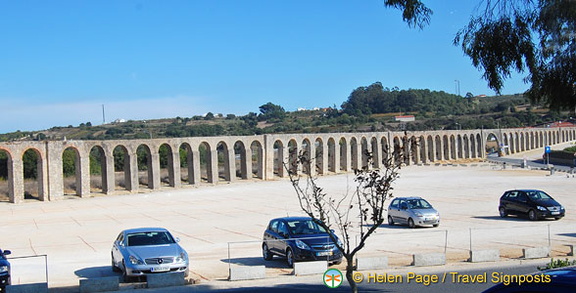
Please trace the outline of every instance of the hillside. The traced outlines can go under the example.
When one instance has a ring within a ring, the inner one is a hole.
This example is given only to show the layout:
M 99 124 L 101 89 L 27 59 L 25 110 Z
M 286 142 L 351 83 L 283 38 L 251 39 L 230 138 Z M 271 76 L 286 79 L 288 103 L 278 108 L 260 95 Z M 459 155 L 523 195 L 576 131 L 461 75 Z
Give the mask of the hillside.
M 341 108 L 332 107 L 322 109 L 287 112 L 281 106 L 270 103 L 260 106 L 258 114 L 252 112 L 242 116 L 209 113 L 204 116 L 180 117 L 140 121 L 131 121 L 111 123 L 100 125 L 82 124 L 78 126 L 54 127 L 45 130 L 0 134 L 0 141 L 31 140 L 56 140 L 67 139 L 84 140 L 137 139 L 167 137 L 221 136 L 232 135 L 249 135 L 271 133 L 309 133 L 381 131 L 404 130 L 410 131 L 425 130 L 530 127 L 555 121 L 569 119 L 568 113 L 552 112 L 530 104 L 528 100 L 521 95 L 482 97 L 462 97 L 446 93 L 426 90 L 389 90 L 376 83 L 367 87 L 360 87 L 352 92 L 347 101 L 343 103 Z M 409 122 L 397 122 L 394 117 L 399 115 L 414 115 L 415 121 Z

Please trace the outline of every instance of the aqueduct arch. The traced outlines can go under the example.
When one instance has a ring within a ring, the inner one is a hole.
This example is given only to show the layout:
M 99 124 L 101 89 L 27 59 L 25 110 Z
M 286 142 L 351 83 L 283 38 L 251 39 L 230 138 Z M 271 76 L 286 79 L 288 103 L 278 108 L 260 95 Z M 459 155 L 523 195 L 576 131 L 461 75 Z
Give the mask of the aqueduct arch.
M 297 134 L 273 134 L 249 136 L 141 139 L 137 140 L 85 141 L 25 141 L 0 143 L 0 177 L 4 177 L 7 200 L 14 203 L 23 201 L 27 192 L 42 201 L 60 199 L 66 193 L 81 197 L 97 192 L 113 194 L 119 191 L 136 192 L 140 189 L 178 188 L 184 186 L 243 180 L 269 180 L 288 177 L 284 163 L 292 173 L 302 172 L 319 175 L 347 172 L 365 165 L 371 155 L 376 166 L 391 157 L 395 163 L 418 164 L 465 159 L 485 159 L 487 145 L 494 144 L 496 149 L 502 147 L 509 154 L 535 149 L 576 139 L 576 128 L 527 128 L 523 129 L 493 129 L 438 131 L 347 133 Z M 311 164 L 299 170 L 295 163 L 299 154 L 305 154 L 310 160 Z M 72 186 L 65 186 L 64 165 L 73 169 L 74 176 Z M 35 173 L 36 184 L 33 189 L 25 187 L 30 172 Z M 399 155 L 402 151 L 405 155 L 403 161 Z

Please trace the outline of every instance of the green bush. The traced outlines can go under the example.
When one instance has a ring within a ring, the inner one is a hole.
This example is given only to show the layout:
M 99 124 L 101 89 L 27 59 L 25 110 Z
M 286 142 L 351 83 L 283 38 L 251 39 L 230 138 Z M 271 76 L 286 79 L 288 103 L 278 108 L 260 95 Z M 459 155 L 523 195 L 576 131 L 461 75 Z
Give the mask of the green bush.
M 558 259 L 554 260 L 553 257 L 548 264 L 544 267 L 538 267 L 539 270 L 545 270 L 550 269 L 563 267 L 576 265 L 576 260 L 574 260 L 570 261 L 567 257 L 565 260 Z

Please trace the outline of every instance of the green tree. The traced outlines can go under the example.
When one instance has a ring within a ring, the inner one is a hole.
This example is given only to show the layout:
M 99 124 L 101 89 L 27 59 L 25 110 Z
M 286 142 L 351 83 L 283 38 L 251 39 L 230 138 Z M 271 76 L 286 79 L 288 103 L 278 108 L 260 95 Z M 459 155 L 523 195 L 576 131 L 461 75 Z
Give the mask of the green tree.
M 284 119 L 286 115 L 286 110 L 285 112 L 284 108 L 279 105 L 274 104 L 270 102 L 267 102 L 269 103 L 260 106 L 259 109 L 261 113 L 258 117 L 258 120 L 263 121 L 274 119 L 276 120 L 280 120 Z
M 533 103 L 542 103 L 552 109 L 565 109 L 574 111 L 576 107 L 576 0 L 489 0 L 479 1 L 478 14 L 471 17 L 468 25 L 457 33 L 453 41 L 454 45 L 460 45 L 465 54 L 471 58 L 473 65 L 483 71 L 483 76 L 490 88 L 500 93 L 506 79 L 510 77 L 513 71 L 526 74 L 524 79 L 531 84 L 527 94 Z M 403 19 L 409 26 L 422 28 L 429 23 L 432 11 L 424 5 L 423 1 L 415 0 L 384 0 L 385 6 L 403 10 Z

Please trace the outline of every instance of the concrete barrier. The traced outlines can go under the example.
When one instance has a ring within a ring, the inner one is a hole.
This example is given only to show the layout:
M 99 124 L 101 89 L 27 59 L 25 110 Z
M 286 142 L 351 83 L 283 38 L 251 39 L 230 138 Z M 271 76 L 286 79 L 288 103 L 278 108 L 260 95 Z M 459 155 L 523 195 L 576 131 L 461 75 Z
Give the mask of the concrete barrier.
M 147 282 L 147 288 L 157 288 L 175 286 L 181 286 L 186 284 L 185 275 L 184 277 L 184 272 L 179 272 L 175 273 L 171 273 L 151 274 L 146 276 Z
M 388 257 L 384 256 L 384 257 L 362 258 L 357 258 L 356 261 L 356 266 L 358 271 L 372 270 L 381 269 L 387 269 L 388 267 Z
M 34 283 L 30 284 L 10 285 L 9 285 L 4 289 L 6 289 L 6 293 L 48 293 L 48 284 L 46 283 Z
M 549 256 L 550 254 L 550 247 L 546 246 L 546 247 L 525 248 L 523 250 L 523 258 L 528 259 L 545 258 Z
M 294 264 L 293 275 L 297 275 L 297 276 L 301 275 L 322 274 L 327 270 L 328 265 L 326 261 L 313 261 L 311 262 L 295 262 Z
M 412 265 L 417 266 L 434 266 L 445 265 L 446 263 L 446 257 L 444 253 L 428 253 L 426 254 L 414 254 L 413 257 L 413 261 Z
M 493 249 L 495 250 L 474 250 L 470 251 L 470 257 L 469 261 L 474 263 L 479 262 L 492 262 L 499 261 L 500 257 L 500 254 L 498 249 Z
M 574 245 L 566 245 L 568 246 L 570 250 L 568 254 L 568 256 L 574 256 Z
M 265 265 L 259 266 L 231 266 L 229 270 L 229 280 L 232 281 L 243 280 L 260 279 L 265 278 Z
M 108 277 L 101 277 L 97 278 L 79 279 L 79 285 L 80 293 L 101 292 L 111 291 L 115 291 L 119 290 L 119 277 L 113 276 Z

